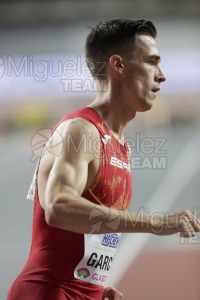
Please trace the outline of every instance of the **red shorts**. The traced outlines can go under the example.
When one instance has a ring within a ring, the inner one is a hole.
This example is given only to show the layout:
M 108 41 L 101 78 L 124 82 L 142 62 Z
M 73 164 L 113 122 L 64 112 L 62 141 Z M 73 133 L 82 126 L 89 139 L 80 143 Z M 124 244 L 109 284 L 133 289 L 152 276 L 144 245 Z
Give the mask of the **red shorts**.
M 11 287 L 8 295 L 6 300 L 95 300 L 102 300 L 102 292 L 96 291 L 91 291 L 89 287 L 87 290 L 87 282 L 84 288 L 82 288 L 74 282 L 69 282 L 68 286 L 62 287 L 63 286 L 57 287 L 49 284 L 37 282 L 32 282 L 20 281 L 18 277 Z M 103 292 L 103 287 L 102 290 Z
M 82 298 L 77 298 L 62 291 L 62 289 L 42 284 L 36 283 L 25 282 L 21 283 L 15 282 L 14 283 L 11 288 L 7 297 L 7 300 L 37 300 L 35 299 L 42 300 L 52 300 L 65 300 L 67 299 L 72 300 L 73 298 L 74 297 L 74 299 L 80 299 Z

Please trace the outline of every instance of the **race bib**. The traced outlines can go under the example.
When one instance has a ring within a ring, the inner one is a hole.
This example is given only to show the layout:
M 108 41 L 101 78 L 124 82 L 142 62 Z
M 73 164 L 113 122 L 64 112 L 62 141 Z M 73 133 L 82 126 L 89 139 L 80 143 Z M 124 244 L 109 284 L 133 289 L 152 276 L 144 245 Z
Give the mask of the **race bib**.
M 27 200 L 34 200 L 35 193 L 36 187 L 36 179 L 38 167 L 38 164 L 37 164 L 34 174 L 30 187 L 28 191 L 28 193 L 26 197 Z
M 77 266 L 74 271 L 74 277 L 81 280 L 94 284 L 105 286 L 108 278 L 110 269 L 115 256 L 119 241 L 121 233 L 112 233 L 108 234 L 95 234 L 91 235 L 85 234 L 84 237 L 84 247 L 85 249 L 84 256 L 80 262 Z

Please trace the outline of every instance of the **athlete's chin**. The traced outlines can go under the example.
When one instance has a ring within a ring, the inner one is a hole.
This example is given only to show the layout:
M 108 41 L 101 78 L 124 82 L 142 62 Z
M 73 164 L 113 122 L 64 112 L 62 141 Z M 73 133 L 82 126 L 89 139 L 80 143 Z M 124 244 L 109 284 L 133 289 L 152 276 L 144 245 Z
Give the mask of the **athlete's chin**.
M 144 102 L 143 103 L 140 107 L 139 106 L 138 112 L 144 112 L 152 109 L 153 105 L 153 101 L 149 100 Z

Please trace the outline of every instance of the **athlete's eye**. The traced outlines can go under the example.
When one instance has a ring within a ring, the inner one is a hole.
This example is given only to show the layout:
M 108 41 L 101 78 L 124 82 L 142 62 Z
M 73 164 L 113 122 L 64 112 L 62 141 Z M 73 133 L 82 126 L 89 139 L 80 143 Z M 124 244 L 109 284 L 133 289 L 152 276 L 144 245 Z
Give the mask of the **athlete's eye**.
M 157 65 L 157 61 L 155 60 L 150 60 L 147 62 L 151 65 Z

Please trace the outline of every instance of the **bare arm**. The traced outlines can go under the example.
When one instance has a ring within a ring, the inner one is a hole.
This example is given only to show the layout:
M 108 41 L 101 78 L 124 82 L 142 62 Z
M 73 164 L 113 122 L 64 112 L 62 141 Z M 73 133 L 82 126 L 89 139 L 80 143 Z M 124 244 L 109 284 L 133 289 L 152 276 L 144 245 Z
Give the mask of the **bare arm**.
M 92 125 L 82 121 L 78 122 L 70 122 L 62 132 L 64 144 L 62 153 L 54 156 L 53 163 L 46 185 L 44 201 L 40 204 L 44 207 L 46 222 L 51 226 L 80 233 L 91 233 L 93 226 L 98 223 L 101 225 L 98 229 L 98 233 L 123 232 L 143 232 L 161 234 L 172 234 L 180 231 L 185 236 L 193 236 L 195 232 L 200 230 L 200 224 L 193 214 L 187 211 L 183 211 L 172 215 L 167 215 L 153 219 L 149 216 L 139 215 L 133 212 L 125 211 L 120 211 L 115 209 L 93 204 L 89 201 L 81 196 L 87 185 L 94 177 L 94 169 L 97 173 L 98 165 L 97 159 L 98 155 L 96 148 L 90 146 L 97 143 L 97 139 L 99 139 L 98 131 Z M 116 220 L 117 227 L 108 226 L 110 220 Z M 98 211 L 96 218 L 90 218 L 95 210 Z M 70 135 L 70 143 L 68 138 Z

